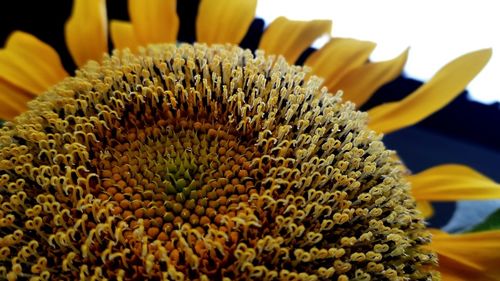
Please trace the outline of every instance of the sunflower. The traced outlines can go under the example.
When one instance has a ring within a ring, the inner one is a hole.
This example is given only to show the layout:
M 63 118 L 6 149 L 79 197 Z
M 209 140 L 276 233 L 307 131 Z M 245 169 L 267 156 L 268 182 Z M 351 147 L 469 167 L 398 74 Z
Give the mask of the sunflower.
M 400 75 L 409 51 L 386 62 L 366 63 L 374 43 L 337 37 L 305 59 L 304 68 L 293 65 L 317 37 L 330 33 L 330 21 L 292 21 L 282 17 L 272 22 L 263 34 L 255 54 L 238 47 L 255 17 L 256 1 L 202 0 L 197 10 L 196 44 L 177 43 L 179 24 L 175 0 L 128 1 L 130 21 L 110 20 L 109 29 L 115 50 L 108 56 L 108 23 L 104 0 L 76 0 L 65 29 L 67 47 L 79 69 L 74 77 L 69 77 L 55 50 L 28 33 L 13 32 L 0 54 L 0 98 L 4 105 L 0 117 L 9 120 L 0 131 L 0 257 L 0 276 L 10 280 L 21 279 L 44 280 L 54 278 L 79 279 L 253 279 L 422 280 L 437 278 L 435 252 L 439 258 L 438 269 L 443 280 L 498 280 L 500 232 L 492 231 L 467 234 L 450 234 L 425 228 L 414 199 L 424 215 L 432 215 L 431 201 L 500 198 L 499 185 L 470 168 L 458 165 L 442 165 L 412 176 L 394 154 L 383 147 L 380 133 L 389 133 L 416 123 L 448 104 L 487 63 L 492 50 L 481 50 L 461 56 L 442 68 L 431 80 L 403 100 L 378 106 L 363 113 L 356 110 L 381 86 Z

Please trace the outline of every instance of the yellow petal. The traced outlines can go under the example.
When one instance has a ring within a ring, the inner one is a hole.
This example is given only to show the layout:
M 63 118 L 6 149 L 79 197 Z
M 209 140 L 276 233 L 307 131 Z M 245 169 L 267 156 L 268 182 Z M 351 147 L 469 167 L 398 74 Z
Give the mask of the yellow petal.
M 439 257 L 439 262 L 441 265 L 439 268 L 439 272 L 441 276 L 441 281 L 465 281 L 478 280 L 485 281 L 485 279 L 477 279 L 479 274 L 477 270 L 466 267 L 459 263 L 447 257 L 442 255 L 438 255 Z M 491 281 L 493 279 L 486 279 Z
M 441 201 L 474 200 L 500 199 L 500 185 L 487 177 L 468 167 L 462 165 L 448 164 L 434 167 L 406 178 L 411 182 L 413 196 L 418 200 Z
M 482 69 L 491 57 L 492 49 L 484 49 L 464 55 L 447 64 L 429 81 L 407 97 L 400 101 L 388 103 L 374 108 L 368 111 L 370 118 L 370 127 L 375 131 L 387 133 L 412 125 L 416 123 L 442 108 L 459 94 L 466 86 Z
M 106 5 L 104 0 L 75 0 L 73 7 L 72 13 L 65 26 L 65 39 L 70 53 L 78 66 L 82 66 L 89 60 L 100 60 L 103 54 L 108 51 L 108 43 Z
M 421 210 L 422 215 L 424 218 L 428 218 L 432 217 L 434 213 L 434 209 L 429 201 L 417 201 L 417 208 L 420 212 Z
M 18 115 L 23 112 L 27 110 L 27 102 L 36 97 L 10 84 L 5 81 L 0 80 L 0 102 L 1 106 L 0 115 L 0 119 L 5 120 L 11 120 Z
M 16 86 L 33 94 L 39 94 L 68 75 L 62 65 L 59 57 L 55 50 L 32 35 L 20 31 L 16 31 L 9 36 L 5 48 L 0 51 L 0 78 Z
M 146 46 L 144 45 L 154 43 L 176 42 L 179 26 L 179 19 L 176 13 L 176 0 L 150 0 L 146 1 L 142 0 L 129 0 L 128 5 L 128 9 L 135 33 L 140 44 Z
M 331 21 L 325 20 L 301 21 L 295 21 L 289 20 L 283 17 L 276 18 L 264 32 L 260 42 L 259 49 L 265 50 L 267 54 L 282 55 L 290 63 L 295 63 L 303 51 L 308 47 L 320 36 L 331 32 Z
M 202 0 L 200 4 L 196 21 L 196 35 L 197 41 L 209 44 L 220 43 L 224 43 L 239 44 L 245 35 L 254 18 L 257 4 L 257 0 Z
M 332 92 L 343 91 L 343 99 L 355 103 L 358 107 L 365 103 L 372 95 L 375 91 L 383 85 L 393 80 L 400 75 L 408 57 L 408 49 L 397 57 L 388 61 L 366 64 L 351 71 L 344 76 L 339 83 L 333 86 Z
M 336 92 L 332 88 L 346 73 L 366 63 L 370 54 L 376 46 L 373 42 L 344 38 L 333 38 L 323 47 L 309 56 L 304 65 L 311 66 L 313 74 L 325 79 L 324 85 L 332 92 Z
M 431 243 L 428 247 L 439 254 L 439 269 L 442 274 L 443 280 L 500 280 L 500 231 L 490 231 L 462 234 L 450 234 L 437 230 L 432 230 L 433 238 Z
M 133 25 L 129 22 L 117 20 L 112 20 L 110 24 L 111 38 L 115 49 L 121 49 L 130 48 L 134 52 L 136 52 L 139 45 L 134 30 Z

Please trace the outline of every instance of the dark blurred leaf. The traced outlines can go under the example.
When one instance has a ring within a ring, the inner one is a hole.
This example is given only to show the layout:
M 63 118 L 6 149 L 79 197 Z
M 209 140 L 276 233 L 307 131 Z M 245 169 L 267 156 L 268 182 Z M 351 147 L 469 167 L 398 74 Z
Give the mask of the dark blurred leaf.
M 472 229 L 468 232 L 475 232 L 492 230 L 496 230 L 500 229 L 500 209 L 499 209 L 493 213 L 489 216 L 481 223 L 477 225 Z

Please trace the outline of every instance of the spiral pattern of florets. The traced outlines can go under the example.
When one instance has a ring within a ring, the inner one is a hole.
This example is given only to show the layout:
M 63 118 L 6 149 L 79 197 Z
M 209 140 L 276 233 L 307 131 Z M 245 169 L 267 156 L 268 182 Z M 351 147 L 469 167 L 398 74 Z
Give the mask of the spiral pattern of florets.
M 320 80 L 308 77 L 301 67 L 287 65 L 282 58 L 269 57 L 233 46 L 186 45 L 152 45 L 135 55 L 127 51 L 117 51 L 100 64 L 91 63 L 32 102 L 30 110 L 4 126 L 0 133 L 0 276 L 10 280 L 76 280 L 240 280 L 251 279 L 274 280 L 425 280 L 433 278 L 427 267 L 435 263 L 435 256 L 420 247 L 430 240 L 403 178 L 405 169 L 382 144 L 379 135 L 366 128 L 366 114 L 355 110 L 351 103 L 342 103 L 340 97 L 319 89 Z

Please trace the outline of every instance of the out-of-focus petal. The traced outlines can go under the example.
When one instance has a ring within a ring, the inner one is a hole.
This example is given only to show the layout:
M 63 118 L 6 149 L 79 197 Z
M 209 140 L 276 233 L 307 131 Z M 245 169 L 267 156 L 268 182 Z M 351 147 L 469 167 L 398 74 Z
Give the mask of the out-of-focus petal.
M 138 41 L 141 45 L 145 45 L 153 43 L 168 43 L 176 41 L 179 27 L 179 19 L 176 13 L 176 0 L 129 0 L 128 4 L 128 8 L 132 24 Z
M 331 21 L 325 20 L 301 21 L 297 21 L 289 20 L 283 17 L 279 17 L 274 20 L 264 32 L 260 42 L 259 49 L 265 50 L 268 55 L 282 55 L 288 62 L 293 64 L 298 59 L 302 52 L 314 42 L 318 38 L 322 35 L 331 33 Z
M 33 94 L 37 95 L 43 92 L 54 84 L 60 81 L 68 75 L 62 65 L 59 56 L 55 50 L 32 35 L 20 31 L 16 31 L 9 36 L 5 48 L 0 51 L 0 77 L 10 83 Z
M 483 68 L 489 60 L 492 52 L 490 48 L 469 53 L 458 58 L 449 63 L 445 66 L 429 81 L 414 92 L 402 100 L 381 105 L 369 110 L 370 122 L 369 126 L 376 131 L 385 133 L 389 133 L 402 128 L 415 124 L 445 106 L 459 94 L 461 93 L 466 86 Z
M 333 86 L 340 81 L 345 74 L 354 69 L 366 63 L 376 44 L 372 42 L 345 38 L 333 38 L 323 47 L 309 56 L 304 65 L 311 66 L 313 74 L 321 77 L 325 79 L 324 85 L 332 92 L 336 92 L 337 89 L 333 89 Z
M 90 60 L 100 60 L 103 54 L 108 51 L 108 37 L 107 24 L 106 5 L 104 0 L 75 0 L 73 6 L 73 10 L 71 15 L 65 26 L 65 38 L 69 51 L 77 65 L 81 66 Z
M 432 217 L 434 213 L 434 209 L 429 201 L 417 201 L 417 208 L 420 212 L 421 210 L 422 215 L 424 218 L 428 218 Z
M 500 245 L 500 231 L 489 231 L 473 233 L 459 234 L 450 234 L 437 230 L 432 230 L 433 238 L 431 243 L 428 247 L 439 254 L 439 270 L 442 275 L 443 281 L 454 280 L 467 280 L 496 281 L 500 280 Z
M 224 43 L 239 44 L 245 35 L 255 16 L 255 12 L 257 4 L 257 0 L 241 0 L 237 1 L 231 0 L 202 0 L 200 4 L 196 21 L 196 35 L 197 41 L 209 44 L 220 43 Z
M 487 177 L 464 165 L 449 164 L 433 167 L 422 172 L 406 178 L 411 182 L 413 195 L 417 200 L 440 201 L 475 200 L 500 199 L 500 185 Z
M 139 44 L 135 34 L 134 28 L 130 22 L 123 21 L 117 20 L 112 20 L 110 24 L 111 36 L 112 41 L 114 45 L 114 48 L 119 49 L 130 48 L 133 52 L 137 51 Z
M 372 95 L 375 91 L 383 85 L 393 80 L 400 75 L 408 57 L 408 49 L 402 53 L 402 54 L 395 58 L 387 61 L 367 64 L 354 69 L 348 73 L 333 87 L 332 92 L 343 91 L 343 99 L 353 102 L 359 107 L 365 103 Z
M 18 115 L 27 110 L 27 102 L 36 97 L 31 94 L 12 85 L 5 81 L 0 80 L 0 102 L 1 106 L 0 115 L 0 119 L 7 120 L 11 120 Z

